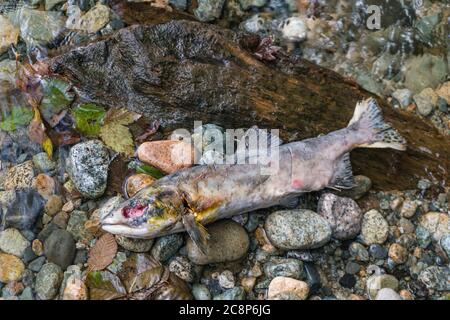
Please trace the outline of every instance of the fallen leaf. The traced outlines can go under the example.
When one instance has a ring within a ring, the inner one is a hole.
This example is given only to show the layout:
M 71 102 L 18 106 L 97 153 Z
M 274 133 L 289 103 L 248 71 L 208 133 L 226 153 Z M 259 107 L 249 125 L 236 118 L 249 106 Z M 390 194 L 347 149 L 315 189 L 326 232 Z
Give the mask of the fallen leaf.
M 84 135 L 93 137 L 97 137 L 100 131 L 102 121 L 106 113 L 105 109 L 99 106 L 89 103 L 80 105 L 72 111 L 73 116 L 75 121 L 75 125 L 77 130 Z
M 95 271 L 93 272 L 89 272 L 86 279 L 86 285 L 88 286 L 90 293 L 90 300 L 108 300 L 117 299 L 126 296 L 127 293 L 120 279 L 115 275 L 108 271 Z
M 46 134 L 45 137 L 42 143 L 42 147 L 47 154 L 50 159 L 52 158 L 53 154 L 53 146 L 52 142 L 48 136 Z
M 107 233 L 100 237 L 97 241 L 94 246 L 89 252 L 88 265 L 89 270 L 94 271 L 102 270 L 111 264 L 117 252 L 118 247 L 114 236 L 111 234 Z
M 136 167 L 136 172 L 138 173 L 142 173 L 147 174 L 151 176 L 156 179 L 159 179 L 165 176 L 165 175 L 163 172 L 156 168 L 152 166 L 144 164 L 143 164 Z
M 18 126 L 23 126 L 29 124 L 33 118 L 33 112 L 30 108 L 26 107 L 18 106 L 13 106 L 9 114 L 2 113 L 0 117 L 1 121 L 0 122 L 0 130 L 7 131 L 12 131 L 16 130 Z
M 132 135 L 130 131 L 126 126 L 139 119 L 140 115 L 123 108 L 112 108 L 106 113 L 103 123 L 104 123 L 100 130 L 100 137 L 106 145 L 112 148 L 115 152 L 123 153 L 129 156 L 133 155 L 134 151 L 134 144 Z
M 41 81 L 42 85 L 43 97 L 40 105 L 40 109 L 42 116 L 53 128 L 63 116 L 55 116 L 62 112 L 64 108 L 68 107 L 71 103 L 75 97 L 74 93 L 70 92 L 71 86 L 68 82 L 62 80 L 57 78 L 45 78 Z

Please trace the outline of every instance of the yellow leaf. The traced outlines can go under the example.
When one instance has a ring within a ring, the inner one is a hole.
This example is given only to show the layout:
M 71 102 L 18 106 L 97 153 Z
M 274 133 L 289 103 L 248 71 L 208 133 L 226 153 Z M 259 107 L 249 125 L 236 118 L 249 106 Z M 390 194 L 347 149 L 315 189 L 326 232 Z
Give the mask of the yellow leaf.
M 42 146 L 44 150 L 47 154 L 50 159 L 52 158 L 53 152 L 53 146 L 51 141 L 48 136 L 45 135 L 45 137 L 42 143 Z
M 125 126 L 119 123 L 111 123 L 103 126 L 100 130 L 100 137 L 106 145 L 107 145 L 117 152 L 126 154 L 128 156 L 132 156 L 134 152 L 134 147 L 133 138 L 129 129 Z

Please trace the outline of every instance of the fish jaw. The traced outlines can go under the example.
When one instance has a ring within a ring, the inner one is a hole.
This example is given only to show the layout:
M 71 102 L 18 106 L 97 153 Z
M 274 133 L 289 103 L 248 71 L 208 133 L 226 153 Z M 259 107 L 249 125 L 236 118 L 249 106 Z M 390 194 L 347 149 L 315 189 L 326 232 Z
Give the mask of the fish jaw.
M 114 234 L 134 238 L 150 239 L 172 232 L 168 232 L 177 227 L 177 216 L 165 208 L 161 208 L 155 197 L 139 195 L 121 203 L 108 212 L 104 212 L 100 219 L 101 226 L 104 231 Z

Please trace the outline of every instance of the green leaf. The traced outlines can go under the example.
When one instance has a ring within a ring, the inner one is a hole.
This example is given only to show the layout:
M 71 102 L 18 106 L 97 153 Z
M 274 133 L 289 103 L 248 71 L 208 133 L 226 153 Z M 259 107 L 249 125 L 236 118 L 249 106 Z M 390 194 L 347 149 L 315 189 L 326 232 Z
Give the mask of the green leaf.
M 71 85 L 67 82 L 64 81 L 57 78 L 48 78 L 42 80 L 43 96 L 40 107 L 41 113 L 43 117 L 46 121 L 50 123 L 53 116 L 61 112 L 62 110 L 70 105 L 74 98 L 74 93 L 70 92 Z
M 137 173 L 142 173 L 147 174 L 151 176 L 156 179 L 159 179 L 165 176 L 165 174 L 156 168 L 152 166 L 143 164 L 142 165 L 138 165 L 135 170 L 136 170 Z
M 3 115 L 2 118 L 3 119 L 0 123 L 0 129 L 4 131 L 13 131 L 17 129 L 17 126 L 24 126 L 29 124 L 33 118 L 33 112 L 29 107 L 14 106 L 11 111 L 10 115 Z
M 99 106 L 89 103 L 80 105 L 72 111 L 75 120 L 75 124 L 78 131 L 87 136 L 97 137 L 100 132 L 101 124 L 103 119 L 106 113 L 105 109 Z

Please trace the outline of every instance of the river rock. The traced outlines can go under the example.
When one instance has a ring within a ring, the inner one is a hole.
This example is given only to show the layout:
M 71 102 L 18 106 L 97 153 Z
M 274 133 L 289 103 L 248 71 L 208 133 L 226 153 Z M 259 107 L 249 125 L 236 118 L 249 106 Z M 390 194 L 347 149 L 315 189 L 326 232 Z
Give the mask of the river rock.
M 385 288 L 389 288 L 395 291 L 398 289 L 399 282 L 398 281 L 394 276 L 386 274 L 376 274 L 378 275 L 373 275 L 367 279 L 366 285 L 367 291 L 368 294 L 371 299 L 375 299 L 380 289 Z
M 44 173 L 50 174 L 53 173 L 56 168 L 56 166 L 55 162 L 51 160 L 48 156 L 46 152 L 42 152 L 35 154 L 33 157 L 33 163 L 36 168 L 39 172 Z
M 27 247 L 30 246 L 30 242 L 16 229 L 10 228 L 0 232 L 0 249 L 6 253 L 12 254 L 19 257 L 22 257 Z
M 212 263 L 219 263 L 237 260 L 245 256 L 249 248 L 250 243 L 248 235 L 245 229 L 239 224 L 231 220 L 222 220 L 208 226 L 207 230 L 210 235 L 210 238 L 207 243 L 205 255 L 204 255 L 190 238 L 187 241 L 186 247 L 189 259 L 196 264 L 200 265 L 204 265 Z
M 300 210 L 286 210 L 274 212 L 267 217 L 265 224 L 266 234 L 273 245 L 281 249 L 289 250 L 292 249 L 309 249 L 321 247 L 330 240 L 332 231 L 330 226 L 326 220 L 316 213 L 310 210 L 298 209 Z
M 50 196 L 49 196 L 45 205 L 45 213 L 50 216 L 52 217 L 56 215 L 59 211 L 60 212 L 63 205 L 63 200 L 61 196 L 57 195 L 52 195 Z
M 109 161 L 109 156 L 107 148 L 98 140 L 90 140 L 90 141 L 79 143 L 71 148 L 67 162 L 67 171 L 76 189 L 84 196 L 90 198 L 99 198 L 106 190 Z
M 172 257 L 180 248 L 183 244 L 184 240 L 182 234 L 178 233 L 173 234 L 157 238 L 151 250 L 151 255 L 156 259 L 160 261 L 165 261 Z
M 300 17 L 292 16 L 283 21 L 280 25 L 279 28 L 284 38 L 290 41 L 298 41 L 298 42 L 306 40 L 307 36 L 308 28 L 303 18 Z
M 393 289 L 389 288 L 383 288 L 379 290 L 376 296 L 375 300 L 402 300 L 401 296 L 395 291 Z
M 66 23 L 66 27 L 70 29 L 76 29 L 86 31 L 90 33 L 94 33 L 98 31 L 102 28 L 109 22 L 111 13 L 109 6 L 104 5 L 99 2 L 99 3 L 83 15 L 82 16 L 74 15 L 75 14 L 70 15 Z
M 397 264 L 401 264 L 405 263 L 408 257 L 408 252 L 406 248 L 401 245 L 397 243 L 393 243 L 389 248 L 388 254 L 390 259 L 395 263 Z
M 412 102 L 413 92 L 410 90 L 406 88 L 402 89 L 399 89 L 393 92 L 392 97 L 396 99 L 399 103 L 402 108 L 406 108 Z
M 187 282 L 193 282 L 196 278 L 196 269 L 189 259 L 183 256 L 177 256 L 172 259 L 169 264 L 169 270 L 175 274 L 180 278 L 186 281 Z
M 268 290 L 268 300 L 282 300 L 286 299 L 291 300 L 305 300 L 309 293 L 309 288 L 307 283 L 302 281 L 291 278 L 285 277 L 276 277 L 270 282 Z
M 377 210 L 373 209 L 365 213 L 363 218 L 361 230 L 361 237 L 363 241 L 366 245 L 377 244 L 383 244 L 387 239 L 389 232 L 389 226 L 387 222 L 381 214 Z
M 333 237 L 340 240 L 352 239 L 358 235 L 361 229 L 362 212 L 357 203 L 350 198 L 339 197 L 331 193 L 326 193 L 321 196 L 318 203 L 318 214 L 325 218 L 331 226 Z
M 130 251 L 140 253 L 146 252 L 150 250 L 153 244 L 154 240 L 155 239 L 140 239 L 130 238 L 122 236 L 116 235 L 116 240 L 118 244 L 119 245 L 123 248 Z
M 414 96 L 414 101 L 417 107 L 419 114 L 425 117 L 431 114 L 434 108 L 434 105 L 431 99 L 427 96 L 422 94 L 423 90 L 421 93 Z
M 20 280 L 25 269 L 25 265 L 23 263 L 20 259 L 13 255 L 2 253 L 0 251 L 0 282 L 6 283 L 12 281 L 16 281 Z
M 4 61 L 0 61 L 0 82 L 5 82 L 14 85 L 16 80 L 15 78 L 16 72 L 16 61 L 12 60 L 2 60 Z M 11 147 L 15 146 L 13 144 Z
M 45 0 L 45 10 L 48 11 L 52 9 L 58 4 L 63 3 L 61 2 L 66 2 L 66 0 Z
M 450 81 L 448 81 L 444 83 L 436 90 L 436 94 L 440 97 L 441 97 L 446 101 L 449 106 L 450 104 Z
M 192 293 L 196 301 L 197 300 L 211 300 L 211 294 L 209 290 L 206 285 L 202 284 L 194 284 L 192 287 Z
M 69 232 L 65 230 L 57 229 L 50 234 L 47 238 L 44 243 L 44 253 L 48 260 L 60 266 L 64 270 L 71 264 L 74 259 L 76 249 L 75 242 L 72 236 Z
M 28 161 L 12 167 L 8 170 L 5 178 L 4 185 L 5 190 L 9 190 L 26 188 L 30 187 L 35 174 L 34 170 L 33 161 Z
M 67 231 L 70 232 L 75 240 L 86 244 L 93 239 L 93 235 L 85 228 L 85 225 L 88 220 L 87 213 L 79 210 L 74 210 L 70 215 L 67 225 Z
M 411 58 L 406 62 L 405 81 L 405 86 L 412 91 L 417 93 L 428 87 L 434 89 L 443 81 L 448 72 L 447 64 L 443 58 L 427 53 L 421 56 L 415 56 Z
M 443 267 L 435 266 L 430 266 L 420 272 L 418 279 L 423 283 L 424 283 L 427 288 L 440 291 L 450 291 L 450 268 L 447 266 Z
M 436 212 L 429 212 L 419 218 L 419 225 L 430 233 L 431 236 L 434 241 L 439 242 L 441 238 L 445 235 L 450 234 L 450 218 L 449 214 Z
M 60 267 L 53 263 L 48 263 L 43 266 L 39 272 L 36 277 L 36 281 L 35 288 L 37 296 L 42 300 L 50 300 L 54 298 L 57 293 L 63 277 L 63 273 Z
M 283 277 L 287 277 L 297 279 L 301 279 L 304 277 L 303 270 L 303 262 L 297 259 L 287 258 L 282 258 L 274 257 L 268 262 L 264 265 L 264 271 L 265 275 L 269 278 L 274 278 L 279 276 Z
M 186 142 L 170 140 L 164 140 L 158 141 L 145 142 L 138 147 L 137 153 L 140 160 L 153 166 L 167 173 L 173 173 L 181 169 L 192 166 L 194 163 L 194 150 L 192 145 Z
M 14 26 L 8 18 L 2 15 L 0 15 L 0 54 L 4 52 L 9 48 L 11 44 L 16 44 L 17 42 L 20 30 Z
M 245 290 L 241 287 L 235 287 L 231 289 L 229 289 L 218 295 L 213 298 L 213 300 L 245 300 L 246 294 L 245 295 Z
M 198 20 L 204 22 L 212 21 L 216 19 L 220 18 L 225 1 L 226 0 L 198 0 L 198 5 L 196 9 L 195 8 L 194 13 Z
M 32 228 L 43 210 L 45 202 L 41 195 L 34 189 L 22 189 L 10 195 L 11 196 L 7 209 L 3 211 L 4 218 L 3 219 L 6 227 L 12 227 L 20 230 L 24 230 Z

